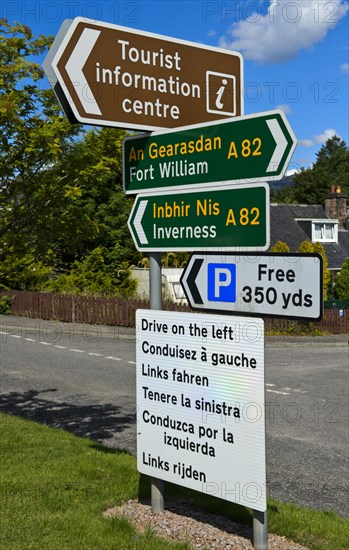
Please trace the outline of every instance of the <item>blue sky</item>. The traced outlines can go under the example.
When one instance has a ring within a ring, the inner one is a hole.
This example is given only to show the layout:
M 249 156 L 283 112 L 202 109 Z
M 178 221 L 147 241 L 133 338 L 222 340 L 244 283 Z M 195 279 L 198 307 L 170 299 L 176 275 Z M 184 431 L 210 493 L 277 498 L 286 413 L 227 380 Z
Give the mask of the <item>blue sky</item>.
M 200 43 L 231 49 L 242 53 L 244 60 L 245 83 L 244 92 L 245 115 L 277 108 L 283 109 L 295 133 L 299 143 L 289 167 L 291 171 L 315 162 L 315 154 L 326 140 L 335 133 L 349 143 L 348 127 L 349 51 L 349 0 L 234 0 L 221 2 L 217 1 L 186 0 L 174 1 L 81 1 L 77 0 L 49 1 L 11 1 L 3 0 L 0 6 L 0 16 L 12 21 L 19 21 L 30 26 L 35 34 L 56 34 L 63 20 L 80 16 Z

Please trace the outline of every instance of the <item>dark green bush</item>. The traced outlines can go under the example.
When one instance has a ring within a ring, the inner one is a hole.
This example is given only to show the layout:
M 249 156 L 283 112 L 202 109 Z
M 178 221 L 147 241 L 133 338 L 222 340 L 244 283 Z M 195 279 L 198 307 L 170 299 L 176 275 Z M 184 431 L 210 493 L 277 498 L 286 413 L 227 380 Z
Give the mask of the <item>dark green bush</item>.
M 13 298 L 5 294 L 1 296 L 0 297 L 0 314 L 9 315 L 12 313 L 11 309 Z

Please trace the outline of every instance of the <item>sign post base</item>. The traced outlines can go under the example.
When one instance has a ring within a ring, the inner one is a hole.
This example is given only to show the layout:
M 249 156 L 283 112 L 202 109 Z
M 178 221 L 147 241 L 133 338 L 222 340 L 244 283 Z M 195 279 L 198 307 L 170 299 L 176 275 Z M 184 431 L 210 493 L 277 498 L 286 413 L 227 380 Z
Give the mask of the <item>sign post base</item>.
M 150 295 L 150 309 L 162 310 L 162 289 L 161 266 L 161 253 L 157 252 L 149 253 L 149 273 Z M 155 514 L 160 513 L 164 511 L 164 481 L 160 479 L 152 477 L 151 480 L 151 501 L 152 513 Z
M 152 513 L 155 514 L 162 513 L 164 510 L 164 481 L 160 479 L 156 478 L 151 478 L 151 505 Z
M 253 544 L 255 550 L 268 550 L 268 538 L 267 517 L 267 511 L 263 512 L 255 510 L 253 510 Z

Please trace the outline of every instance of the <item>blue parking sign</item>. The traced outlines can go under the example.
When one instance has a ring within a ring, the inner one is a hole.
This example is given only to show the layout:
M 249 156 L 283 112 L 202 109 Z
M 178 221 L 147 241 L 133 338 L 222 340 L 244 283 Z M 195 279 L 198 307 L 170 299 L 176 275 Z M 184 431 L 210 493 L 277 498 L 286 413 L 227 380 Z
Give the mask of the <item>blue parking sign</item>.
M 208 275 L 207 282 L 208 300 L 212 301 L 227 302 L 236 302 L 236 264 L 216 263 L 208 263 Z

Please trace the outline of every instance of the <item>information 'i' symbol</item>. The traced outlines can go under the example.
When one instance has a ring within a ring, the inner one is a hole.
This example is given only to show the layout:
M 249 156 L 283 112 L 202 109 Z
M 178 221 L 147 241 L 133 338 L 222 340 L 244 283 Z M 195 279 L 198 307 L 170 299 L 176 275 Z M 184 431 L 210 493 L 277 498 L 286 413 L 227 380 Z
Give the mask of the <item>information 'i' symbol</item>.
M 227 80 L 223 78 L 222 83 L 216 94 L 216 100 L 215 104 L 217 109 L 221 109 L 224 107 L 224 103 L 221 100 L 227 84 Z

